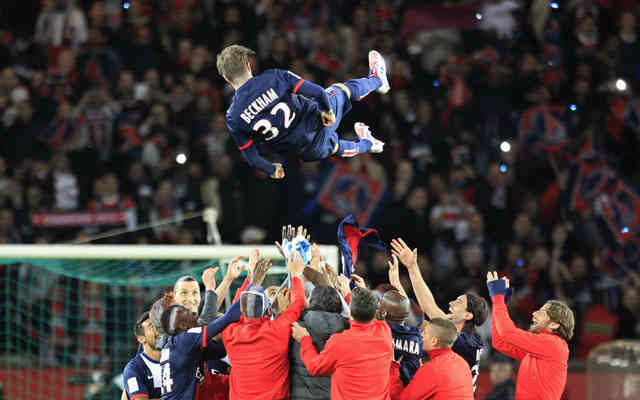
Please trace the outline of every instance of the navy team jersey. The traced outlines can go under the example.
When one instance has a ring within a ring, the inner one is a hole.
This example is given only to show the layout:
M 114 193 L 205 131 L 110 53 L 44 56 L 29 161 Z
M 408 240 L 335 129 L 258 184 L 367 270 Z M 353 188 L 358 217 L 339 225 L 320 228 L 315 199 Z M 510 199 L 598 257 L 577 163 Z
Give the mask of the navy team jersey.
M 128 400 L 145 399 L 161 399 L 161 372 L 160 363 L 149 358 L 144 352 L 140 352 L 126 364 L 123 373 L 123 381 Z
M 223 316 L 205 326 L 193 328 L 181 334 L 170 336 L 161 353 L 161 391 L 163 400 L 193 400 L 195 396 L 197 379 L 196 374 L 202 363 L 203 358 L 223 358 L 226 354 L 223 345 L 213 340 L 214 337 L 230 324 L 237 321 L 240 316 L 240 309 L 239 302 L 235 302 Z M 202 350 L 206 347 L 206 355 Z
M 472 378 L 473 378 L 474 392 L 476 391 L 477 383 L 477 379 L 479 375 L 479 366 L 481 354 L 484 345 L 481 339 L 478 335 L 462 332 L 460 333 L 452 348 L 456 353 L 466 360 L 471 370 Z
M 330 109 L 328 97 L 322 88 L 310 82 L 305 81 L 290 71 L 270 69 L 250 79 L 237 90 L 226 115 L 227 126 L 240 150 L 248 149 L 257 141 L 268 144 L 275 152 L 300 154 L 312 141 L 317 131 L 321 128 L 320 111 Z M 299 94 L 310 96 L 315 99 L 310 99 Z
M 403 358 L 400 367 L 400 376 L 405 386 L 409 383 L 420 366 L 420 360 L 423 356 L 423 342 L 420 329 L 404 325 L 399 325 L 391 322 L 387 322 L 392 332 L 394 351 L 394 359 L 398 360 L 401 355 Z

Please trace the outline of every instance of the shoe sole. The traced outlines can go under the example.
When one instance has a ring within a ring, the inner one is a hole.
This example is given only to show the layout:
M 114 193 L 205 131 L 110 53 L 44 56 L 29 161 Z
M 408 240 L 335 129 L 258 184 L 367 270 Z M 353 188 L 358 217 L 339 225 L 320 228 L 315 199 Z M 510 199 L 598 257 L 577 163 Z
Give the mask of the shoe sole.
M 385 73 L 383 77 L 380 76 L 379 77 L 376 70 L 376 76 L 381 79 L 383 85 L 379 88 L 377 90 L 378 93 L 385 94 L 390 90 L 390 85 L 388 81 L 388 77 L 386 75 L 386 63 L 384 59 L 380 53 L 375 50 L 371 50 L 368 55 L 369 60 L 369 64 L 370 70 L 375 70 L 375 66 L 378 60 L 384 63 L 385 69 L 384 67 Z

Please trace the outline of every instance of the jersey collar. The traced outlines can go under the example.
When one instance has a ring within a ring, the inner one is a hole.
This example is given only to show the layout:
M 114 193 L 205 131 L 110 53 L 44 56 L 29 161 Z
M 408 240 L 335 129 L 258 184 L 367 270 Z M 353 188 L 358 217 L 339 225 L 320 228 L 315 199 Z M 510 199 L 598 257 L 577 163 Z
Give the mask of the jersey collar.
M 452 350 L 449 346 L 448 348 L 434 349 L 430 351 L 427 352 L 430 358 L 430 359 L 452 352 Z
M 144 352 L 144 351 L 139 354 L 151 363 L 160 364 L 160 362 L 152 359 Z

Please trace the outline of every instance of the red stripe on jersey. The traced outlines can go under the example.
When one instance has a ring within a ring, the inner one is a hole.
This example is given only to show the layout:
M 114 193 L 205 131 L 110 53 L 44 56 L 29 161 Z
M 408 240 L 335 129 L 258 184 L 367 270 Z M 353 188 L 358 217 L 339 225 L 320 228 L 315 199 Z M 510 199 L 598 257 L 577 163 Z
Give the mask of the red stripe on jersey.
M 133 400 L 141 398 L 149 398 L 148 394 L 142 393 L 138 394 L 137 394 L 133 396 L 132 396 L 130 400 Z
M 302 84 L 304 83 L 304 79 L 300 79 L 300 80 L 297 84 L 293 90 L 292 94 L 293 93 L 296 94 Z
M 203 329 L 202 334 L 202 346 L 204 349 L 207 345 L 207 327 L 205 324 L 202 329 Z
M 251 146 L 253 143 L 253 139 L 251 139 L 244 145 L 237 148 L 240 150 L 244 150 Z

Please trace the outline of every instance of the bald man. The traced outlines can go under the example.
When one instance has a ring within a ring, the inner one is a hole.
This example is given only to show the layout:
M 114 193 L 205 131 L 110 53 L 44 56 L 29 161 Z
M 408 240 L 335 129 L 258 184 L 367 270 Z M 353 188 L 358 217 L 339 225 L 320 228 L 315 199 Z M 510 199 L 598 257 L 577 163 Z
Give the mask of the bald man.
M 420 360 L 423 355 L 422 347 L 423 343 L 420 329 L 406 325 L 406 322 L 410 314 L 411 305 L 410 300 L 399 291 L 395 289 L 389 289 L 382 296 L 377 314 L 378 318 L 386 321 L 391 329 L 392 333 L 394 349 L 394 359 L 398 360 L 402 357 L 400 368 L 400 378 L 405 386 L 409 383 L 420 366 Z

